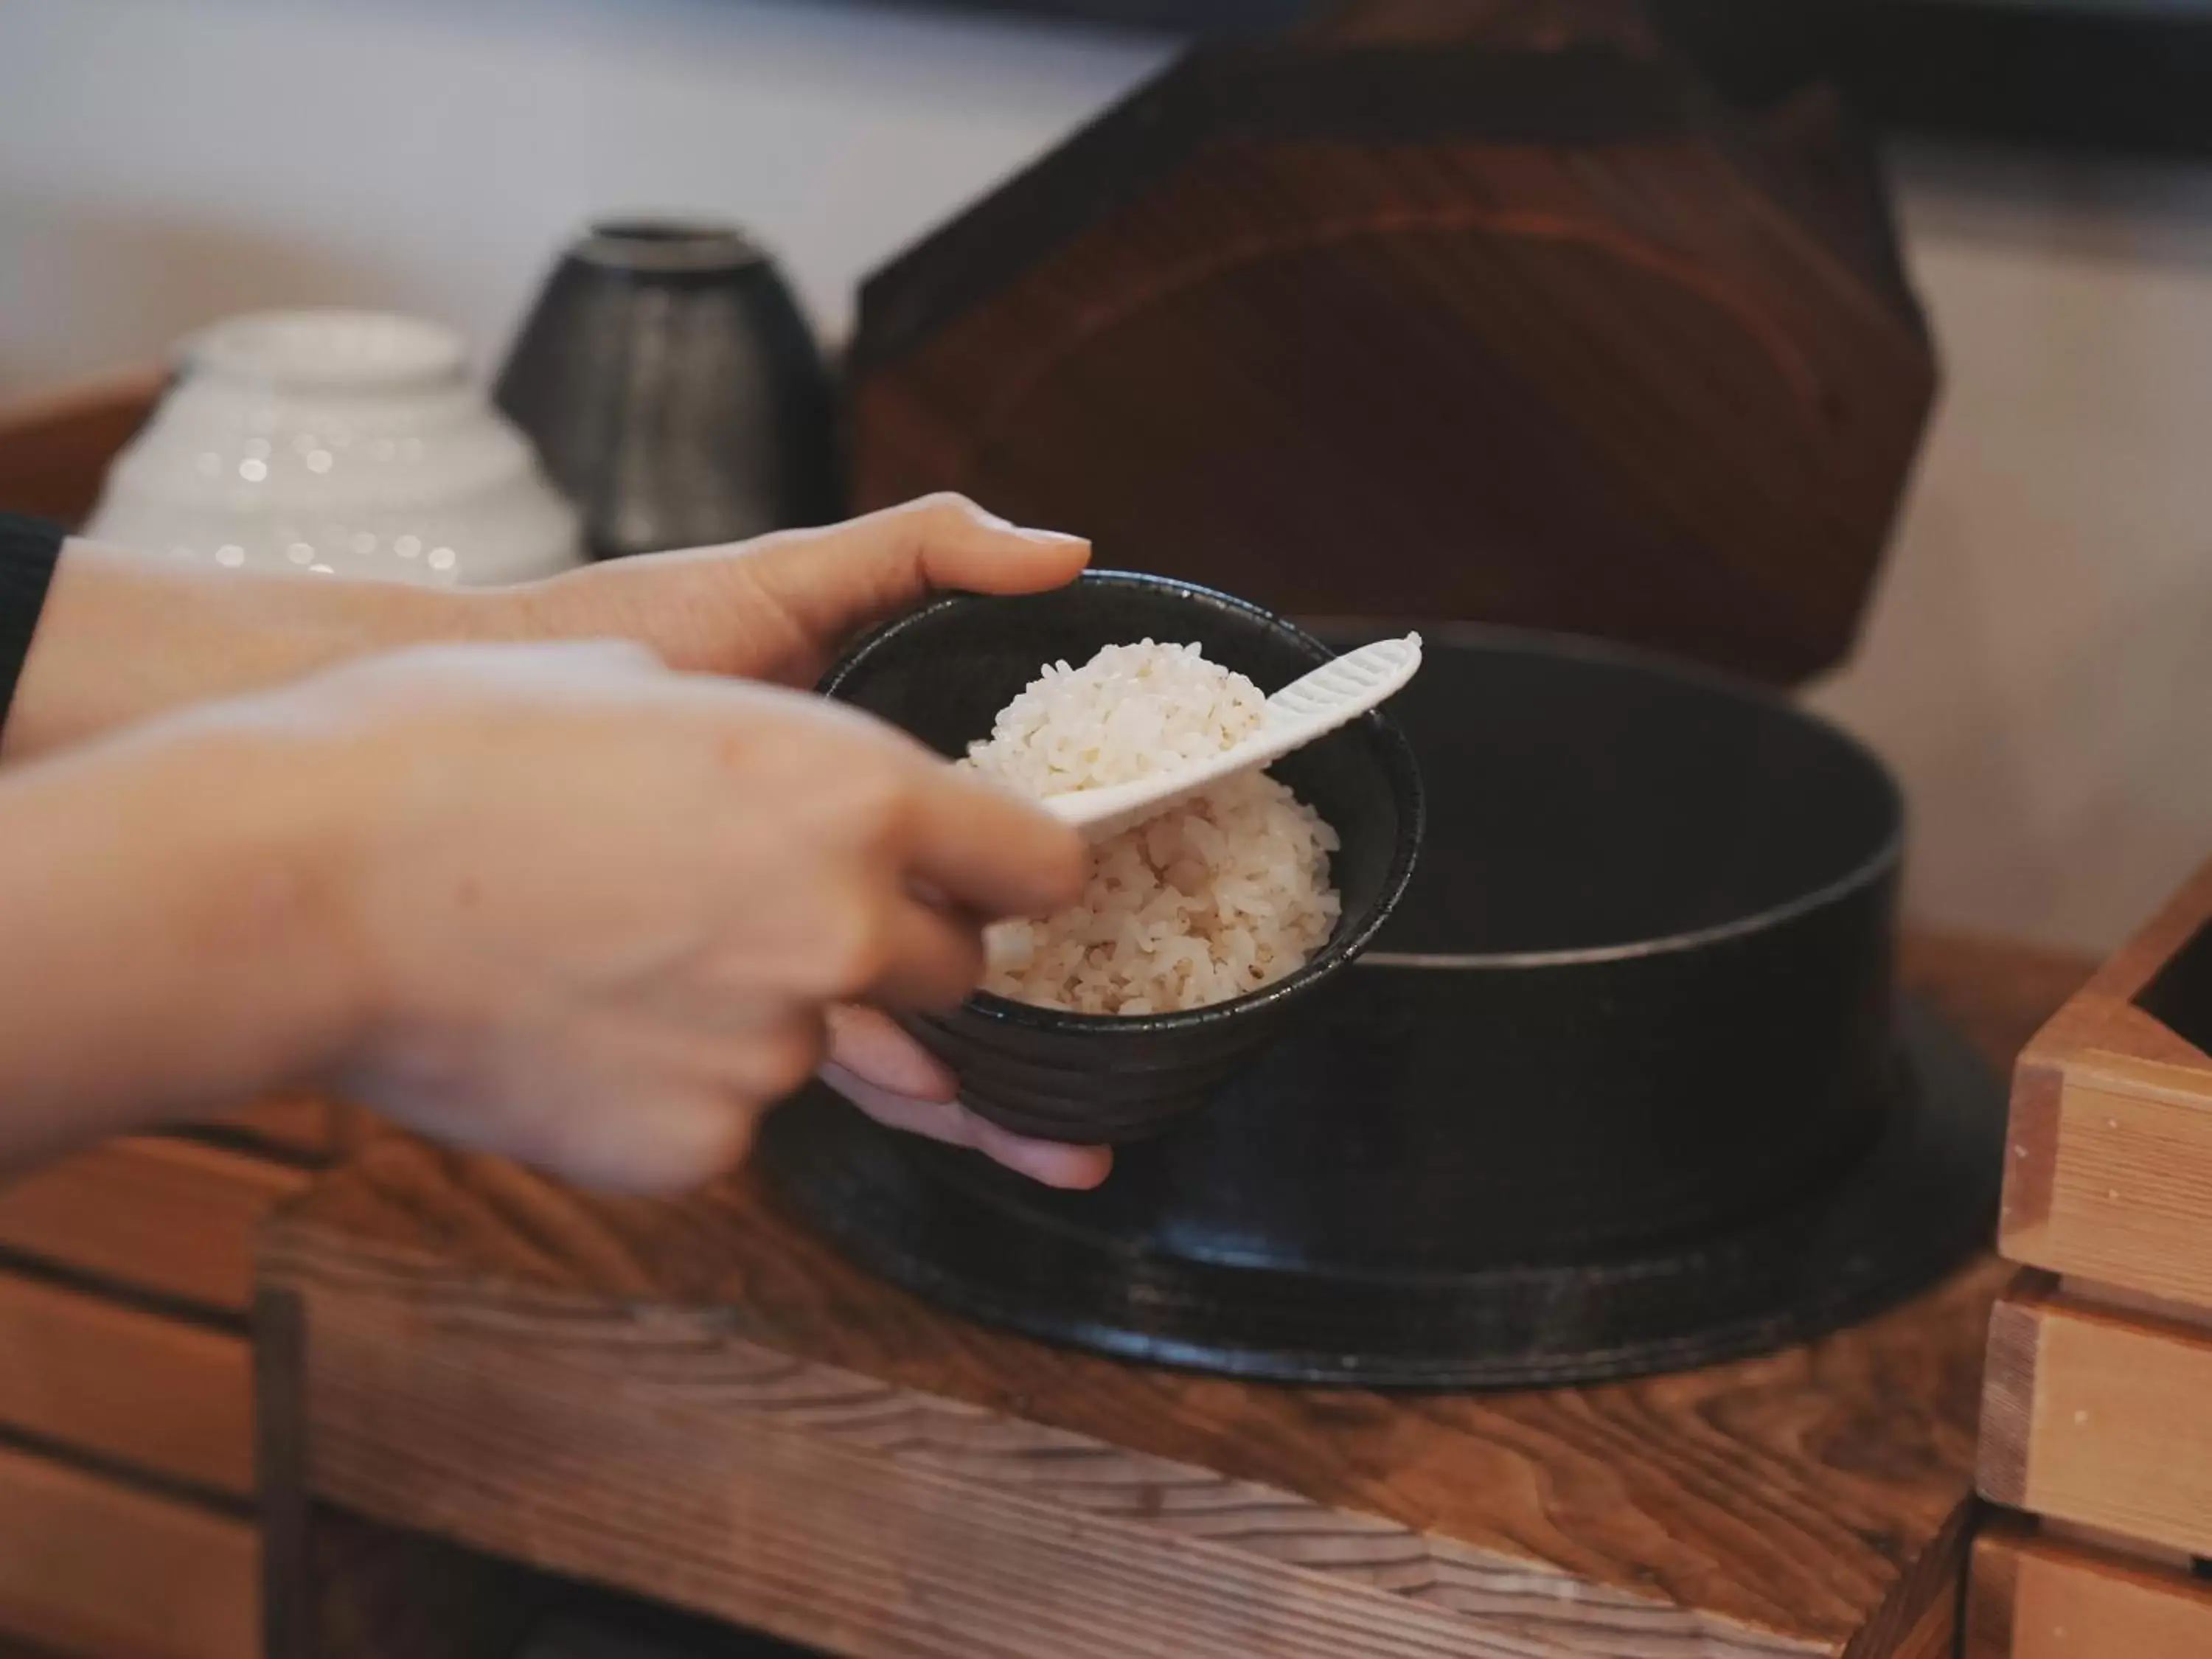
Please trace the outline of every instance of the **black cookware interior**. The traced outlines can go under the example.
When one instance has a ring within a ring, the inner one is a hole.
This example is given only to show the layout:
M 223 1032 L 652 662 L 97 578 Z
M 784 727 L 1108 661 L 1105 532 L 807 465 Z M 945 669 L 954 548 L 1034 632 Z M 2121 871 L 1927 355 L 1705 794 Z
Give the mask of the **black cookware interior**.
M 1592 647 L 1465 633 L 1432 640 L 1417 683 L 1390 708 L 1425 769 L 1433 849 L 1377 948 L 1379 951 L 1499 955 L 1683 946 L 1686 936 L 1747 925 L 1895 861 L 1901 824 L 1899 799 L 1882 768 L 1856 743 L 1784 703 L 1732 684 Z

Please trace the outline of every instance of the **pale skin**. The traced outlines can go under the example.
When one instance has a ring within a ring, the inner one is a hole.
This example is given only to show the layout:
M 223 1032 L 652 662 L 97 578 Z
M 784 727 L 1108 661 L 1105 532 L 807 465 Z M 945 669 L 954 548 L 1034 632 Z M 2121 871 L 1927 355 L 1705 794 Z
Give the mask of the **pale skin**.
M 187 570 L 75 542 L 64 550 L 0 744 L 0 1159 L 14 1165 L 110 1133 L 189 1120 L 284 1086 L 321 1084 L 434 1139 L 514 1157 L 595 1188 L 667 1192 L 701 1182 L 743 1157 L 763 1113 L 817 1073 L 884 1122 L 977 1149 L 1046 1183 L 1083 1188 L 1104 1178 L 1107 1152 L 1013 1138 L 958 1105 L 956 1081 L 889 1017 L 957 1004 L 979 981 L 988 921 L 1055 909 L 1077 896 L 1083 858 L 1074 834 L 1037 810 L 969 780 L 889 727 L 801 691 L 854 630 L 940 587 L 1019 593 L 1072 580 L 1089 556 L 1080 539 L 1012 527 L 957 498 L 933 498 L 826 530 L 601 566 L 530 586 L 473 592 Z

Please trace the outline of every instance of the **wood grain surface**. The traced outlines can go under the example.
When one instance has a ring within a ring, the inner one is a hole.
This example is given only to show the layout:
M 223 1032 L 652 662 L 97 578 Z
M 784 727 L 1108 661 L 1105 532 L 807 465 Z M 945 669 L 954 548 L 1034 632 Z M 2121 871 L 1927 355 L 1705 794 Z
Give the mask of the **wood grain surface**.
M 152 1473 L 244 1498 L 252 1492 L 252 1395 L 250 1348 L 235 1332 L 208 1329 L 19 1275 L 0 1272 L 0 1425 Z
M 25 1453 L 0 1449 L 0 1627 L 84 1659 L 258 1659 L 258 1547 L 255 1528 L 246 1522 L 181 1502 L 156 1497 Z
M 311 1176 L 297 1167 L 181 1139 L 131 1137 L 33 1170 L 0 1187 L 0 1248 L 98 1281 L 242 1315 L 252 1293 L 253 1229 L 274 1204 L 306 1190 Z
M 1959 1629 L 1958 1607 L 1955 1598 L 1948 1592 L 1930 1598 L 1918 1621 L 1893 1649 L 1896 1659 L 1955 1659 Z M 1861 1644 L 1861 1652 L 1875 1650 L 1864 1644 Z
M 1999 1248 L 2010 1260 L 2132 1292 L 2212 1308 L 2212 1056 L 2138 1004 L 2146 989 L 2212 921 L 2212 865 L 2201 871 L 2038 1033 L 2023 1054 L 2015 1077 Z
M 1992 1501 L 2178 1551 L 2212 1556 L 2212 1425 L 2204 1407 L 2212 1396 L 2212 1333 L 2202 1326 L 2117 1311 L 2064 1293 L 2046 1275 L 2029 1273 L 2008 1289 L 1991 1317 L 1979 1483 Z
M 2212 1583 L 2180 1571 L 2039 1537 L 2032 1521 L 2015 1516 L 1999 1516 L 1984 1525 L 1973 1547 L 1962 1659 L 2203 1659 L 2212 1651 Z
M 1463 1654 L 1492 1656 L 1892 1655 L 1941 1649 L 1963 1556 L 1984 1325 L 2002 1271 L 1989 1261 L 1863 1328 L 1767 1359 L 1613 1387 L 1500 1395 L 1404 1397 L 1250 1387 L 1063 1353 L 958 1322 L 860 1274 L 780 1218 L 744 1176 L 677 1203 L 588 1200 L 502 1164 L 441 1156 L 394 1136 L 380 1140 L 268 1229 L 263 1279 L 304 1313 L 300 1449 L 313 1493 L 352 1510 L 696 1608 L 836 1653 L 1039 1656 Z M 1961 941 L 1921 941 L 1912 970 L 2003 1059 L 2081 977 L 2084 964 Z

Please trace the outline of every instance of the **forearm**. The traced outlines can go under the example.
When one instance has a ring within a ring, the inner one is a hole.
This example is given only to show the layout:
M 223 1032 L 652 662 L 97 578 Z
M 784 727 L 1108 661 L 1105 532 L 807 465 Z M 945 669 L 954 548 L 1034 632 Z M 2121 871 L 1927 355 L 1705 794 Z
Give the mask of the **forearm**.
M 0 761 L 13 763 L 82 741 L 116 726 L 179 706 L 282 684 L 350 658 L 414 644 L 502 637 L 505 608 L 496 596 L 387 583 L 258 575 L 170 564 L 72 539 L 59 560 L 0 741 Z
M 104 1134 L 205 1115 L 313 1073 L 342 1042 L 356 1014 L 319 824 L 333 815 L 334 803 L 315 799 L 313 767 L 289 765 L 282 732 L 264 740 L 222 736 L 185 743 L 132 734 L 0 775 L 0 1167 L 9 1167 Z

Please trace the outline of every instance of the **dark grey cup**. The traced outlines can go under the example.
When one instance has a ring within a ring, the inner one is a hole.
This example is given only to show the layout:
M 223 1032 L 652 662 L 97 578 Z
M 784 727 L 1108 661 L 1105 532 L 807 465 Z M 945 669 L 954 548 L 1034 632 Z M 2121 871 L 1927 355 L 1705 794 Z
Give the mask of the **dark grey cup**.
M 833 386 L 817 341 L 775 265 L 757 245 L 733 228 L 684 222 L 630 219 L 601 223 L 567 250 L 534 303 L 495 384 L 497 404 L 534 442 L 553 481 L 580 508 L 590 552 L 597 559 L 737 540 L 779 529 L 832 522 L 842 511 L 842 483 Z

